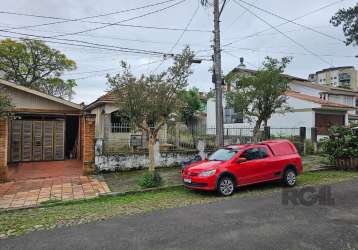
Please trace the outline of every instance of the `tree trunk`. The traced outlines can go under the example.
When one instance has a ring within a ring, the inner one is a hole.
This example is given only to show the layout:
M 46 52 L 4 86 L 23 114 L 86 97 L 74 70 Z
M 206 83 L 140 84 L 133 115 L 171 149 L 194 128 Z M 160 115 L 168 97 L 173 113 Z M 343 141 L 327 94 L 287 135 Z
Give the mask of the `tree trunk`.
M 267 127 L 268 122 L 267 118 L 265 121 L 264 119 L 264 127 Z
M 156 141 L 156 135 L 151 132 L 149 134 L 148 146 L 149 156 L 149 171 L 154 172 L 155 170 L 155 162 L 154 149 Z
M 255 124 L 255 126 L 253 130 L 253 136 L 252 140 L 255 144 L 256 143 L 258 139 L 258 135 L 260 127 L 261 127 L 262 119 L 258 119 Z

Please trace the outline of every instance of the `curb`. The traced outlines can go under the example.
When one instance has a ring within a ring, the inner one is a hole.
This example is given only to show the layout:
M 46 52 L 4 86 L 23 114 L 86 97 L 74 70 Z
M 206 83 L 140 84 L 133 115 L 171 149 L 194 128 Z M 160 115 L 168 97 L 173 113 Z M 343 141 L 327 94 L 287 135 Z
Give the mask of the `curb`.
M 311 169 L 305 172 L 315 172 L 326 171 L 333 170 L 337 170 L 336 166 L 334 165 L 323 165 L 319 166 L 315 168 Z
M 0 209 L 0 213 L 4 213 L 8 212 L 26 210 L 28 209 L 43 208 L 53 207 L 61 205 L 65 205 L 84 201 L 88 201 L 97 199 L 101 197 L 110 197 L 123 196 L 133 194 L 152 192 L 165 190 L 169 189 L 183 186 L 183 184 L 176 184 L 178 185 L 173 185 L 160 187 L 137 190 L 122 192 L 111 192 L 100 194 L 99 194 L 95 197 L 84 199 L 80 199 L 63 201 L 63 200 L 52 203 L 35 205 L 26 206 L 22 207 L 14 208 Z
M 161 187 L 149 188 L 144 189 L 136 190 L 121 192 L 111 192 L 107 193 L 99 194 L 99 197 L 107 197 L 122 196 L 126 195 L 143 193 L 159 191 L 175 188 L 185 186 L 182 184 L 178 184 L 176 185 L 165 186 Z

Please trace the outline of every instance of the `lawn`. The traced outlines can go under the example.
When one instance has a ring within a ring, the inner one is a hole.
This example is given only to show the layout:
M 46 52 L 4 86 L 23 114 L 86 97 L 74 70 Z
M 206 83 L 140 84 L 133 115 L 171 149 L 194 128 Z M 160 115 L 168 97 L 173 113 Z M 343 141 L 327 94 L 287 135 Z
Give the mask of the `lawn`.
M 109 187 L 113 192 L 118 192 L 137 191 L 141 189 L 137 183 L 139 177 L 143 174 L 145 170 L 138 170 L 134 171 L 126 171 L 111 173 L 102 174 L 102 175 Z M 180 168 L 157 168 L 163 180 L 163 186 L 167 186 L 178 185 L 182 183 L 181 178 Z M 307 171 L 320 165 L 324 164 L 328 164 L 326 157 L 322 155 L 310 155 L 302 157 L 304 171 Z
M 138 185 L 138 179 L 146 170 L 136 170 L 134 171 L 127 171 L 111 173 L 102 174 L 103 177 L 110 189 L 114 192 L 119 192 L 136 191 L 142 188 Z M 182 183 L 181 176 L 181 169 L 176 167 L 164 168 L 157 168 L 157 170 L 160 174 L 163 180 L 163 186 L 169 186 L 178 185 Z
M 177 207 L 182 207 L 190 205 L 216 202 L 227 199 L 235 199 L 250 195 L 260 195 L 269 192 L 280 191 L 282 186 L 278 183 L 267 183 L 239 189 L 233 196 L 224 198 L 210 192 L 196 192 L 188 190 L 183 187 L 170 188 L 160 191 L 132 194 L 122 196 L 108 197 L 102 197 L 91 200 L 71 202 L 41 208 L 4 212 L 0 213 L 0 238 L 19 235 L 36 230 L 50 229 L 56 227 L 66 226 L 90 222 L 109 218 L 146 212 L 161 209 Z M 298 178 L 298 186 L 309 185 L 327 184 L 347 180 L 358 177 L 358 172 L 350 172 L 326 171 L 325 172 L 305 173 Z

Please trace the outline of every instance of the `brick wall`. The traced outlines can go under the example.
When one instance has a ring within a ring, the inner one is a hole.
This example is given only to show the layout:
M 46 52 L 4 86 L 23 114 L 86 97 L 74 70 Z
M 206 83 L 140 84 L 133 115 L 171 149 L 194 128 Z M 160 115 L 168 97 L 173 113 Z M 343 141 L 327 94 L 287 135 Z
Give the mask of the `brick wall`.
M 8 171 L 7 164 L 8 144 L 8 120 L 3 118 L 4 119 L 0 119 L 0 182 L 4 182 L 7 181 L 7 177 Z
M 91 114 L 88 114 L 81 117 L 81 119 L 80 126 L 81 124 L 80 133 L 80 137 L 82 147 L 81 152 L 81 157 L 83 161 L 83 170 L 84 174 L 93 174 L 95 171 L 95 115 Z

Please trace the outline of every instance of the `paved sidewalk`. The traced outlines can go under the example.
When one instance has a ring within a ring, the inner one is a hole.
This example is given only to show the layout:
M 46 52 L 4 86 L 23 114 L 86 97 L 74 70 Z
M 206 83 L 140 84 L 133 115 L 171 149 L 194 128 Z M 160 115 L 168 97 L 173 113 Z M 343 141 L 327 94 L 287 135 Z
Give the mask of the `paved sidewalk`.
M 80 176 L 75 176 L 71 177 L 60 177 L 37 179 L 16 181 L 0 184 L 0 209 L 19 208 L 38 205 L 45 201 L 54 200 L 59 200 L 66 201 L 80 199 L 92 198 L 97 196 L 100 194 L 110 192 L 110 190 L 105 181 L 97 179 L 96 177 Z

